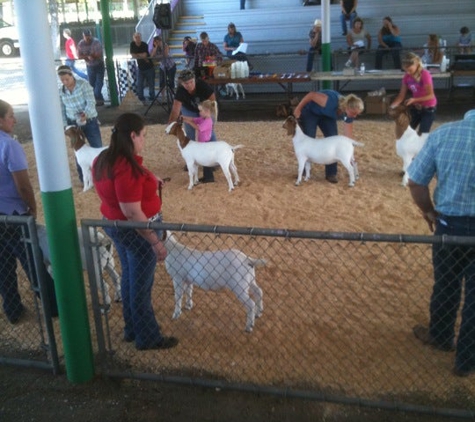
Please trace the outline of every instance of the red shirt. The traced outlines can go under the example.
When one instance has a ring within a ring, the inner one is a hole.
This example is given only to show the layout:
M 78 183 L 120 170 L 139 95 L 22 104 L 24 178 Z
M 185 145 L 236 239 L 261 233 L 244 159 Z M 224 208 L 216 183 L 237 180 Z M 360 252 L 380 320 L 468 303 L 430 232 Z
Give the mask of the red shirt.
M 76 46 L 75 45 L 74 39 L 70 38 L 66 40 L 65 44 L 65 48 L 66 56 L 70 59 L 75 59 L 75 57 L 72 51 L 72 45 Z
M 112 178 L 109 179 L 106 174 L 101 180 L 94 180 L 95 189 L 100 198 L 101 202 L 100 210 L 103 216 L 110 220 L 127 220 L 120 208 L 119 202 L 122 203 L 141 202 L 142 210 L 148 219 L 158 213 L 161 209 L 161 201 L 158 195 L 158 181 L 154 174 L 143 167 L 147 174 L 136 176 L 132 168 L 125 158 L 121 158 L 114 164 Z M 143 157 L 134 156 L 139 165 L 142 165 Z

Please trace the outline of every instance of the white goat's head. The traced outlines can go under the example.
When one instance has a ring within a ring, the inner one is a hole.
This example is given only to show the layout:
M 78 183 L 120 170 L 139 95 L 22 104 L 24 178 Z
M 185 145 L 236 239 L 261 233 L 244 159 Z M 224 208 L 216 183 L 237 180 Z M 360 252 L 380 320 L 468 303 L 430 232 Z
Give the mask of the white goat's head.
M 74 125 L 70 125 L 66 127 L 64 134 L 68 137 L 70 138 L 71 145 L 75 151 L 78 151 L 80 148 L 86 144 L 86 138 L 84 132 L 77 126 Z

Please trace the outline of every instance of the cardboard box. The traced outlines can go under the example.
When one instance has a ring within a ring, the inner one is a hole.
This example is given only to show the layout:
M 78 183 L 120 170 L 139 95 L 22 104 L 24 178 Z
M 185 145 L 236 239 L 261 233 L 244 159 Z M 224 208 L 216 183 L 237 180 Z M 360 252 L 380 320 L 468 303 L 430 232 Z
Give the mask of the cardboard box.
M 366 96 L 364 101 L 366 114 L 386 114 L 388 107 L 391 103 L 393 99 L 393 95 L 385 95 L 383 96 Z
M 231 77 L 231 67 L 232 63 L 237 62 L 234 60 L 227 60 L 220 65 L 215 67 L 213 71 L 213 74 L 214 78 L 220 79 L 221 78 L 226 79 L 230 79 Z

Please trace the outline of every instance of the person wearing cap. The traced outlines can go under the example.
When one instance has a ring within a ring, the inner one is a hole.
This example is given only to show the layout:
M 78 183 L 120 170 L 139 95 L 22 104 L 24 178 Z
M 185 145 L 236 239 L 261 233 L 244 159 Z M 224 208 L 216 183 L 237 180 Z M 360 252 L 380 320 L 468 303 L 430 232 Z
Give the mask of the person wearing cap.
M 76 125 L 80 126 L 86 137 L 91 147 L 98 148 L 102 147 L 102 142 L 97 115 L 98 115 L 95 104 L 96 102 L 93 90 L 89 83 L 83 79 L 76 79 L 73 74 L 72 70 L 69 66 L 63 65 L 58 67 L 57 73 L 62 85 L 59 91 L 62 112 L 63 126 L 72 125 Z M 80 181 L 83 182 L 81 167 L 76 163 Z
M 178 79 L 178 87 L 176 91 L 170 115 L 168 121 L 170 123 L 177 121 L 180 115 L 191 117 L 199 117 L 200 113 L 199 107 L 205 100 L 216 101 L 213 88 L 203 80 L 195 77 L 195 73 L 192 70 L 186 69 L 180 72 Z M 205 167 L 203 171 L 204 178 L 199 180 L 204 183 L 210 183 L 214 181 L 213 169 Z M 195 129 L 184 121 L 184 126 L 186 134 L 189 139 L 196 140 Z M 217 139 L 213 128 L 210 141 L 216 141 Z
M 148 49 L 148 45 L 142 41 L 141 33 L 135 32 L 133 35 L 133 40 L 130 44 L 130 48 L 129 50 L 132 58 L 136 59 L 138 68 L 137 81 L 137 94 L 140 101 L 145 101 L 144 92 L 144 82 L 146 81 L 148 87 L 149 99 L 152 102 L 155 98 L 155 71 L 154 64 L 150 58 L 150 55 Z
M 466 113 L 463 120 L 444 124 L 431 132 L 426 142 L 408 168 L 409 186 L 412 197 L 431 231 L 438 237 L 432 245 L 432 259 L 434 278 L 434 284 L 429 306 L 430 321 L 428 326 L 416 325 L 413 329 L 414 336 L 424 344 L 445 352 L 455 351 L 455 363 L 453 369 L 453 374 L 460 377 L 466 377 L 475 372 L 475 249 L 473 245 L 464 244 L 462 240 L 456 243 L 440 242 L 442 236 L 475 237 L 475 108 Z M 457 314 L 462 303 L 460 330 L 455 343 Z M 428 186 L 434 178 L 436 185 L 434 190 Z
M 311 30 L 309 32 L 309 41 L 310 47 L 308 51 L 307 60 L 306 71 L 310 73 L 313 69 L 313 64 L 316 53 L 321 54 L 322 40 L 322 24 L 320 19 L 316 19 Z
M 170 53 L 169 45 L 163 42 L 162 36 L 158 35 L 153 38 L 153 47 L 150 56 L 160 61 L 159 68 L 159 75 L 160 91 L 162 91 L 166 84 L 174 93 L 175 87 L 176 65 L 175 61 Z
M 87 29 L 83 31 L 83 39 L 78 44 L 78 59 L 84 59 L 86 63 L 88 79 L 90 84 L 93 88 L 96 105 L 100 106 L 104 105 L 104 99 L 102 93 L 102 89 L 104 82 L 105 68 L 102 45 L 98 39 L 93 37 L 90 30 Z
M 71 30 L 67 28 L 63 29 L 63 35 L 66 40 L 65 45 L 65 49 L 66 57 L 65 64 L 69 66 L 75 74 L 84 79 L 88 80 L 87 74 L 78 69 L 75 65 L 75 62 L 78 58 L 76 43 L 75 42 L 71 35 Z

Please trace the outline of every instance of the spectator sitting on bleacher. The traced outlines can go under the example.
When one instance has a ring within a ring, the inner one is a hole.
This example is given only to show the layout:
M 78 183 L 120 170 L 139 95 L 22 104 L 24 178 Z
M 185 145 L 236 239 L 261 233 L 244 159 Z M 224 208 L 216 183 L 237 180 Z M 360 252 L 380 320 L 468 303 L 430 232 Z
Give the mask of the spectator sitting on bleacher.
M 233 57 L 233 51 L 237 49 L 244 41 L 242 34 L 236 30 L 235 24 L 231 22 L 228 26 L 228 31 L 224 38 L 223 47 L 228 57 Z M 240 60 L 237 56 L 242 55 L 246 55 L 240 52 L 234 56 L 235 59 Z
M 428 38 L 428 42 L 424 46 L 424 53 L 422 56 L 422 64 L 441 64 L 444 54 L 445 50 L 442 45 L 438 35 L 436 34 L 429 34 Z
M 460 48 L 459 50 L 460 54 L 470 54 L 471 52 L 471 33 L 468 27 L 465 26 L 460 29 L 460 35 L 458 45 Z
M 307 60 L 306 71 L 310 73 L 313 69 L 313 64 L 316 53 L 321 54 L 322 38 L 322 23 L 320 19 L 316 19 L 311 30 L 309 32 L 309 41 L 310 47 L 308 51 Z
M 188 69 L 189 68 L 193 66 L 192 62 L 194 58 L 196 46 L 196 44 L 193 39 L 189 36 L 185 36 L 183 40 L 183 45 L 182 49 L 185 55 L 185 61 L 186 61 L 185 65 Z
M 378 40 L 379 44 L 376 52 L 375 69 L 382 69 L 382 62 L 383 56 L 389 53 L 393 56 L 394 68 L 401 69 L 401 63 L 400 52 L 402 48 L 399 26 L 394 25 L 391 18 L 388 16 L 383 19 L 383 24 L 378 33 Z
M 197 44 L 195 51 L 195 61 L 194 66 L 195 74 L 199 77 L 204 76 L 206 73 L 204 67 L 204 63 L 207 61 L 216 61 L 218 65 L 222 60 L 222 54 L 219 49 L 214 43 L 210 42 L 208 34 L 206 32 L 202 32 L 200 35 L 201 42 Z
M 364 29 L 364 23 L 361 18 L 357 17 L 353 23 L 353 27 L 350 31 L 347 36 L 347 41 L 349 48 L 350 52 L 350 56 L 348 60 L 345 65 L 347 67 L 354 67 L 359 68 L 359 54 L 363 53 L 366 49 L 371 50 L 371 37 L 369 33 Z

